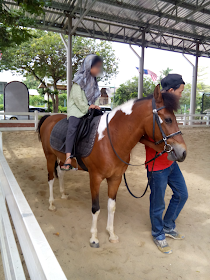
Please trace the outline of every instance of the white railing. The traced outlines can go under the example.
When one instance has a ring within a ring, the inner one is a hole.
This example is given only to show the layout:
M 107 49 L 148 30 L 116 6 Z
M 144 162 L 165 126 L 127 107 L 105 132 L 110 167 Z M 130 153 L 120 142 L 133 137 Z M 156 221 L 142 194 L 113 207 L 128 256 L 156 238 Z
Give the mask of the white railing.
M 33 112 L 27 112 L 23 113 L 17 112 L 0 112 L 0 118 L 2 115 L 2 119 L 0 119 L 0 131 L 4 131 L 25 130 L 32 130 L 32 131 L 36 130 L 38 125 L 39 119 L 42 116 L 47 114 L 54 115 L 59 114 L 57 113 L 51 113 L 43 112 L 41 113 L 37 111 Z M 210 114 L 188 114 L 184 113 L 186 114 L 176 114 L 176 117 L 178 124 L 185 126 L 193 126 L 191 127 L 204 125 L 205 126 L 210 126 Z M 4 119 L 3 120 L 4 116 L 16 116 L 18 119 L 18 116 L 27 118 L 28 115 L 28 119 L 20 119 L 16 120 Z M 29 126 L 21 126 L 21 124 L 32 124 Z M 20 126 L 16 126 L 10 127 L 15 124 L 20 124 Z M 2 126 L 2 124 L 8 124 L 8 128 L 7 125 Z
M 189 114 L 183 113 L 185 114 L 176 114 L 176 119 L 178 123 L 179 124 L 185 126 L 202 126 L 200 125 L 209 126 L 210 124 L 210 114 Z
M 56 113 L 40 112 L 37 111 L 33 112 L 0 112 L 0 131 L 6 131 L 25 130 L 31 130 L 33 131 L 37 129 L 39 118 L 40 117 L 47 114 L 52 115 L 60 114 L 61 113 Z M 28 126 L 24 126 L 20 124 L 30 124 Z M 16 118 L 18 119 L 10 119 L 11 117 Z M 15 124 L 17 124 L 18 125 L 16 127 Z M 19 123 L 20 125 L 18 126 Z M 2 125 L 3 123 L 3 127 Z
M 0 241 L 1 253 L 4 269 L 5 279 L 14 280 L 26 280 L 20 259 L 15 240 L 9 218 L 9 213 L 11 214 L 11 218 L 13 222 L 25 261 L 31 280 L 67 280 L 53 252 L 40 227 L 30 207 L 17 182 L 3 154 L 2 141 L 2 134 L 0 131 Z M 8 211 L 7 212 L 6 203 L 8 207 Z

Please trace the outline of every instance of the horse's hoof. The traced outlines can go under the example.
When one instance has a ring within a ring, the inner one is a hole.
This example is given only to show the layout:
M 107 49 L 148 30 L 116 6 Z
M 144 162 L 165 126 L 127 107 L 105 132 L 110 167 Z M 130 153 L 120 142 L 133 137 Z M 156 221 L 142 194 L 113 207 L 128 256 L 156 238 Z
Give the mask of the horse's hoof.
M 90 246 L 93 248 L 99 248 L 99 243 L 92 242 L 92 244 L 90 241 Z
M 120 237 L 116 236 L 113 238 L 109 238 L 109 242 L 112 243 L 119 243 L 119 238 Z
M 56 211 L 56 207 L 53 205 L 51 206 L 49 206 L 48 210 L 51 211 Z
M 69 195 L 65 194 L 62 194 L 61 199 L 68 199 Z

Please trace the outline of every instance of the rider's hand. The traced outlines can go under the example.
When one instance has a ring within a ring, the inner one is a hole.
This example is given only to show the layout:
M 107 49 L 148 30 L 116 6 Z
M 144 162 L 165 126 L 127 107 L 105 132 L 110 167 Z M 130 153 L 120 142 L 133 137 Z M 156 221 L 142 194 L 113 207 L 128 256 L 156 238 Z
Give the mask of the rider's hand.
M 102 109 L 98 106 L 93 104 L 89 106 L 89 109 L 96 109 L 100 110 Z
M 91 105 L 90 105 L 88 109 L 95 109 L 96 107 L 97 106 L 93 104 Z

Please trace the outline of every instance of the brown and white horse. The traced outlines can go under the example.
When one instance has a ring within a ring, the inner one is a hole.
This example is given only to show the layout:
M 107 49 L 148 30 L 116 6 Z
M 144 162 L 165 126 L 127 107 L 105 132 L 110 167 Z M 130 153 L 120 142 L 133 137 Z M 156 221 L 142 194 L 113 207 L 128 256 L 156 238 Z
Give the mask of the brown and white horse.
M 99 191 L 101 182 L 106 178 L 108 185 L 108 213 L 107 230 L 109 234 L 109 241 L 113 243 L 118 242 L 118 237 L 114 232 L 114 215 L 116 207 L 116 196 L 123 175 L 127 168 L 126 164 L 119 160 L 112 148 L 107 134 L 106 121 L 106 113 L 101 118 L 98 128 L 98 132 L 95 141 L 91 154 L 83 160 L 89 171 L 90 187 L 92 198 L 92 221 L 90 245 L 93 247 L 99 247 L 99 241 L 97 237 L 97 220 L 100 212 L 99 199 Z M 109 130 L 113 146 L 118 154 L 124 161 L 129 162 L 131 151 L 143 135 L 148 135 L 151 139 L 153 136 L 153 123 L 152 96 L 138 100 L 131 100 L 113 110 L 108 116 L 109 126 Z M 55 210 L 53 194 L 54 170 L 57 167 L 61 196 L 63 199 L 67 198 L 64 192 L 63 183 L 63 177 L 65 171 L 61 171 L 60 167 L 65 161 L 65 154 L 54 150 L 50 145 L 50 134 L 55 124 L 67 116 L 60 114 L 49 117 L 45 116 L 40 120 L 38 128 L 40 137 L 45 155 L 47 160 L 48 178 L 50 193 L 49 204 L 50 202 L 49 210 Z M 176 98 L 173 94 L 162 94 L 158 85 L 154 92 L 155 103 L 157 108 L 164 106 L 166 107 L 157 113 L 162 120 L 161 126 L 166 135 L 170 135 L 178 130 L 178 126 L 173 111 L 178 108 L 178 102 Z M 168 142 L 173 148 L 174 152 L 168 156 L 172 160 L 183 161 L 186 156 L 186 146 L 180 134 L 169 139 Z M 156 123 L 155 125 L 155 139 L 159 140 L 163 138 Z M 73 158 L 72 165 L 76 168 L 76 162 Z M 163 150 L 164 143 L 160 145 L 160 151 Z M 57 159 L 60 159 L 60 166 L 57 166 Z

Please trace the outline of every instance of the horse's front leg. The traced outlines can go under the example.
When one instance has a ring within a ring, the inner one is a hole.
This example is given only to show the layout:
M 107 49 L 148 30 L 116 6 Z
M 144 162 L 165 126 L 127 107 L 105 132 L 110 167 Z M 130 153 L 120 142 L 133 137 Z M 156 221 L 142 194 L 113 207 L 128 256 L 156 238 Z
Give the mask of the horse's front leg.
M 91 231 L 90 246 L 94 248 L 99 248 L 99 241 L 97 237 L 97 222 L 100 211 L 99 200 L 99 193 L 100 185 L 102 180 L 99 176 L 92 174 L 90 174 L 90 184 L 92 199 L 92 222 Z
M 119 242 L 119 238 L 118 237 L 114 232 L 114 216 L 116 208 L 116 197 L 119 186 L 121 182 L 122 176 L 118 177 L 115 177 L 107 179 L 108 185 L 108 197 L 109 195 L 108 204 L 108 213 L 107 228 L 106 228 L 109 234 L 109 240 L 111 243 L 115 243 Z

